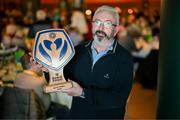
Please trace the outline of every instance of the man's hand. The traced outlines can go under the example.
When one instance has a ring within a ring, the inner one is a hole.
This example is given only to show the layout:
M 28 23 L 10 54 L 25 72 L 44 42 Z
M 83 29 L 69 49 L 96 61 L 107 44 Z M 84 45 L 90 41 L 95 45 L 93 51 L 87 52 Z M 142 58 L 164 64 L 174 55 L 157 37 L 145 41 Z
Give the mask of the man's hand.
M 29 54 L 31 57 L 30 58 L 30 62 L 35 65 L 37 66 L 35 67 L 37 67 L 43 71 L 45 72 L 49 72 L 47 68 L 46 68 L 42 65 L 38 63 L 33 59 L 32 54 L 33 53 L 29 53 Z
M 67 89 L 61 91 L 65 93 L 66 93 L 71 96 L 81 96 L 83 89 L 79 84 L 71 80 L 68 80 L 72 82 L 73 86 L 74 87 Z

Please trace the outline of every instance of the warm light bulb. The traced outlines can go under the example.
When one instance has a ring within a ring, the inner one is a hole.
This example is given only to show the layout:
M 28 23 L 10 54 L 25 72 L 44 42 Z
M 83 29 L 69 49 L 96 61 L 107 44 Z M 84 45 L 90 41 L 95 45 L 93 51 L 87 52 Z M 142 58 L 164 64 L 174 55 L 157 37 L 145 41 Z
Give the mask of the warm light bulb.
M 91 15 L 92 13 L 93 12 L 89 9 L 85 11 L 86 16 L 87 15 Z
M 128 9 L 128 13 L 131 14 L 133 14 L 133 10 L 132 9 Z

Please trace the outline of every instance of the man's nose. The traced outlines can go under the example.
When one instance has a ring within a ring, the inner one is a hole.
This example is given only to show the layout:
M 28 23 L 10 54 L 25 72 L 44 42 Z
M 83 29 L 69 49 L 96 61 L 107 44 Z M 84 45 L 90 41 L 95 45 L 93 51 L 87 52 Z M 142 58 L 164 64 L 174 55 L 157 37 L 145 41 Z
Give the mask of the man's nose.
M 99 26 L 99 30 L 104 30 L 104 23 L 101 23 Z

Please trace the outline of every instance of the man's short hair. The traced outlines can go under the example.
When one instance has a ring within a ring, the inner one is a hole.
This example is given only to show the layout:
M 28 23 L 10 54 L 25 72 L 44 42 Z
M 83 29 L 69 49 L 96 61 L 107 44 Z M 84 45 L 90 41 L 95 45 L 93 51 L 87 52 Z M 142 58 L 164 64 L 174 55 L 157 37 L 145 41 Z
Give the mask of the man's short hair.
M 106 5 L 104 5 L 102 6 L 97 8 L 96 12 L 95 10 L 94 16 L 98 13 L 104 11 L 106 11 L 112 13 L 113 17 L 114 16 L 116 20 L 116 25 L 119 25 L 119 18 L 120 18 L 118 13 L 114 7 Z M 94 20 L 94 17 L 93 18 Z

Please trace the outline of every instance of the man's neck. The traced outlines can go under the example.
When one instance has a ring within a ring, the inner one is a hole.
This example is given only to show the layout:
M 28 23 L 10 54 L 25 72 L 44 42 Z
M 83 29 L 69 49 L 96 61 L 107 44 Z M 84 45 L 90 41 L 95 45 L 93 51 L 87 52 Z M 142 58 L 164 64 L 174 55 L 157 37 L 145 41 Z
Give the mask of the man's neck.
M 113 40 L 114 39 L 110 40 L 103 40 L 97 43 L 98 42 L 93 42 L 93 45 L 97 52 L 98 53 L 99 53 L 108 49 L 111 44 L 112 44 Z M 99 45 L 99 43 L 100 43 L 100 44 Z

